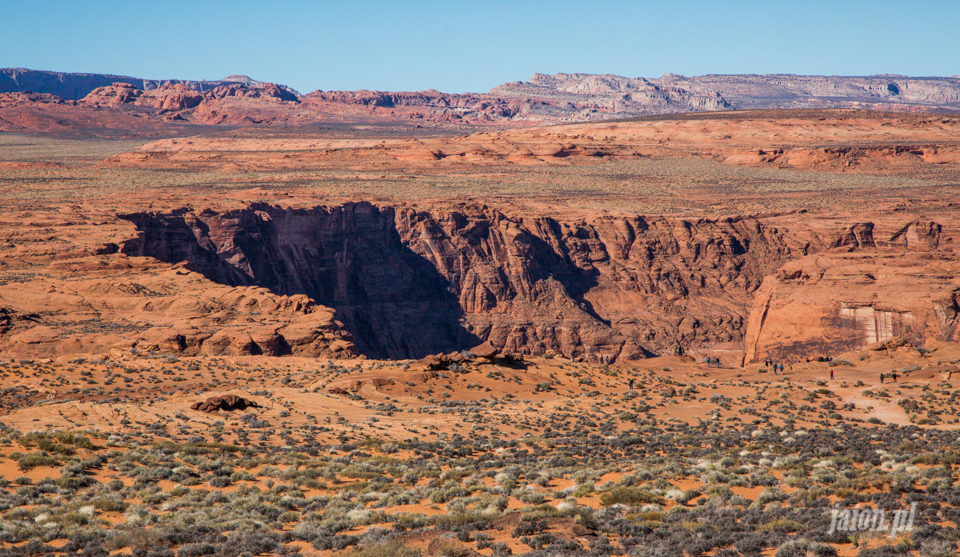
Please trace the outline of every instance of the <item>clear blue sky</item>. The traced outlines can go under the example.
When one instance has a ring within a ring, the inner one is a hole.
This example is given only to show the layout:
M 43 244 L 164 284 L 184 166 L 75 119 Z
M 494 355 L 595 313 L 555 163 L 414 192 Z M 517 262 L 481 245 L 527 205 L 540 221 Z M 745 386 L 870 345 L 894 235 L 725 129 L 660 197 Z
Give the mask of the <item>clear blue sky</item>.
M 0 0 L 0 66 L 75 72 L 108 73 L 155 79 L 218 79 L 234 73 L 289 85 L 305 93 L 317 90 L 420 90 L 432 88 L 447 92 L 484 92 L 504 82 L 528 79 L 535 72 L 611 73 L 631 77 L 657 77 L 666 72 L 694 75 L 710 73 L 780 73 L 846 75 L 890 73 L 918 76 L 960 74 L 960 0 L 908 2 L 879 0 L 835 1 L 572 1 L 349 1 L 326 2 L 288 1 L 94 1 Z

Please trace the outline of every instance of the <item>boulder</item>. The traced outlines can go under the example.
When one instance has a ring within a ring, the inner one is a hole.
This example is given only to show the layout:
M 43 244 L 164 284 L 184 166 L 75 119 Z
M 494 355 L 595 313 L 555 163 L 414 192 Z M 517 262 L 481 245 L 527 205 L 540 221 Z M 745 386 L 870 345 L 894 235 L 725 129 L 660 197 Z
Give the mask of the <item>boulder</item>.
M 499 354 L 499 350 L 493 346 L 490 341 L 486 341 L 470 349 L 470 352 L 477 357 L 487 359 L 493 359 Z
M 910 344 L 907 340 L 901 337 L 895 337 L 886 340 L 870 344 L 866 349 L 871 351 L 894 350 L 899 347 L 904 346 L 909 346 Z
M 226 411 L 241 410 L 248 408 L 257 408 L 261 407 L 257 402 L 234 395 L 227 395 L 220 397 L 211 397 L 202 402 L 198 402 L 191 405 L 190 409 L 210 413 L 216 412 L 222 410 Z
M 429 355 L 420 360 L 421 364 L 432 370 L 436 370 L 445 369 L 449 362 L 447 362 L 445 356 L 441 354 Z

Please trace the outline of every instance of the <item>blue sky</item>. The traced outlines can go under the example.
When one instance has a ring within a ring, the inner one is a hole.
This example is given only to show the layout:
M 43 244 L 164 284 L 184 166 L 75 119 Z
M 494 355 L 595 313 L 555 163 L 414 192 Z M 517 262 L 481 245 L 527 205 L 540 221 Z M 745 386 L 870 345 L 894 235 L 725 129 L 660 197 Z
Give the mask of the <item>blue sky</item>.
M 75 72 L 108 73 L 155 79 L 218 79 L 234 73 L 289 85 L 305 93 L 317 90 L 420 90 L 432 88 L 447 92 L 483 92 L 504 82 L 528 79 L 535 72 L 610 73 L 632 77 L 657 77 L 666 72 L 694 75 L 713 73 L 782 73 L 844 75 L 891 73 L 919 76 L 960 74 L 960 0 L 915 2 L 871 1 L 639 1 L 551 2 L 361 1 L 320 2 L 292 1 L 173 2 L 0 0 L 0 66 Z

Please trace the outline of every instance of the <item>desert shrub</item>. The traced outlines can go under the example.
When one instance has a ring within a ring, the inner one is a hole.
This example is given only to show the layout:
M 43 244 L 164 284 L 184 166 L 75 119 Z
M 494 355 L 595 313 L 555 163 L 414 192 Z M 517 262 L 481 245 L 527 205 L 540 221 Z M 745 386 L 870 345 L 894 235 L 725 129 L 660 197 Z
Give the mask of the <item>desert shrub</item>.
M 28 453 L 18 457 L 17 462 L 18 468 L 22 471 L 28 471 L 41 466 L 55 466 L 60 464 L 60 460 L 56 457 L 52 455 L 47 455 L 40 453 Z
M 749 481 L 753 487 L 761 486 L 768 487 L 778 485 L 778 480 L 773 475 L 763 471 L 756 471 L 749 474 Z
M 522 492 L 516 497 L 521 501 L 528 504 L 539 504 L 543 503 L 546 499 L 545 495 L 543 492 L 528 490 L 522 490 Z
M 358 536 L 346 535 L 335 535 L 331 536 L 321 536 L 314 539 L 311 544 L 316 550 L 332 550 L 341 551 L 350 546 L 357 545 L 360 539 Z M 379 555 L 375 553 L 369 555 Z
M 96 509 L 107 512 L 124 512 L 128 506 L 121 498 L 105 497 L 101 497 L 96 499 L 91 500 L 89 504 L 93 505 Z
M 36 446 L 42 450 L 70 456 L 75 452 L 70 446 L 91 450 L 96 448 L 88 437 L 69 432 L 31 432 L 23 435 L 18 439 L 19 443 L 26 447 Z
M 265 554 L 275 554 L 280 544 L 272 533 L 261 531 L 256 531 L 241 535 L 233 535 L 227 538 L 222 545 L 220 551 L 225 557 L 236 557 L 248 553 L 252 555 Z
M 232 483 L 229 477 L 225 476 L 215 476 L 209 480 L 208 484 L 212 487 L 219 488 L 223 488 L 228 486 Z
M 588 495 L 594 491 L 594 484 L 589 482 L 578 485 L 573 491 L 572 495 L 577 498 L 584 497 Z
M 757 531 L 772 531 L 774 530 L 789 533 L 795 532 L 802 529 L 803 525 L 794 520 L 786 518 L 777 518 L 770 521 L 755 526 Z
M 787 499 L 787 495 L 783 491 L 776 487 L 770 487 L 760 493 L 756 500 L 757 504 L 762 506 L 775 501 L 782 501 Z
M 546 522 L 542 521 L 533 520 L 531 521 L 521 521 L 510 535 L 514 538 L 518 538 L 524 536 L 530 536 L 535 535 L 546 530 L 547 526 Z
M 899 557 L 909 555 L 915 548 L 912 544 L 908 543 L 897 543 L 899 544 L 885 545 L 874 548 L 869 548 L 863 549 L 859 552 L 858 557 Z
M 218 547 L 209 543 L 192 543 L 188 544 L 182 545 L 177 552 L 177 557 L 193 557 L 205 555 L 210 555 L 216 553 Z
M 923 542 L 920 548 L 920 555 L 924 557 L 948 557 L 956 555 L 956 543 L 943 539 L 938 540 L 931 540 Z
M 775 557 L 836 557 L 837 553 L 836 549 L 832 546 L 824 543 L 811 542 L 807 540 L 791 540 L 781 545 L 776 552 Z
M 153 528 L 137 528 L 132 530 L 118 532 L 113 536 L 107 539 L 102 547 L 110 552 L 129 547 L 136 550 L 146 550 L 167 542 L 167 532 Z
M 616 504 L 621 504 L 629 506 L 634 506 L 653 503 L 659 504 L 663 504 L 663 499 L 655 494 L 647 490 L 634 487 L 616 487 L 600 495 L 600 500 L 602 505 L 606 507 Z
M 701 495 L 701 491 L 694 489 L 688 489 L 679 494 L 674 498 L 679 504 L 686 505 L 690 501 Z

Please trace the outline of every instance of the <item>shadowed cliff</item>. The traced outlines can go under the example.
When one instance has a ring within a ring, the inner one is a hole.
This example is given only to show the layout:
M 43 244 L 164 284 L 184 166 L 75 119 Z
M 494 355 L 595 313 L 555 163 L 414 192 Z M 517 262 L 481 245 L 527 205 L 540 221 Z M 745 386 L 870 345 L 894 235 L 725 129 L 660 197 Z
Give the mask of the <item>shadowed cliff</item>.
M 217 282 L 232 285 L 258 285 L 283 295 L 304 294 L 321 304 L 334 308 L 364 355 L 379 358 L 418 358 L 431 353 L 446 352 L 478 344 L 479 340 L 461 326 L 463 312 L 448 288 L 448 281 L 426 260 L 403 245 L 394 226 L 393 211 L 361 202 L 330 209 L 286 210 L 265 206 L 219 214 L 209 211 L 195 215 L 184 210 L 167 215 L 141 214 L 125 216 L 146 232 L 136 241 L 125 244 L 124 252 L 151 256 L 168 262 L 187 261 L 190 268 Z

